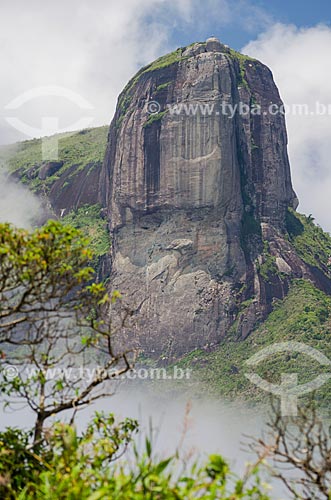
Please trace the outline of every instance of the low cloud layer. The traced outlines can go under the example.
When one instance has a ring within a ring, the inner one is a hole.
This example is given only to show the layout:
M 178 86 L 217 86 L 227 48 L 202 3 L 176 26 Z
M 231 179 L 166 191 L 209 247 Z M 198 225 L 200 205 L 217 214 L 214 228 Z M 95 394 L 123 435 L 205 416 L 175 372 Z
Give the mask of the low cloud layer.
M 128 417 L 138 419 L 140 430 L 136 442 L 137 448 L 143 452 L 145 448 L 145 437 L 152 438 L 153 450 L 153 456 L 161 460 L 178 453 L 180 458 L 187 463 L 197 460 L 205 464 L 209 455 L 218 453 L 228 460 L 232 470 L 241 476 L 247 468 L 247 464 L 256 462 L 256 456 L 248 448 L 248 443 L 255 437 L 260 436 L 265 428 L 266 417 L 265 412 L 258 408 L 253 409 L 244 404 L 238 403 L 229 403 L 222 400 L 217 401 L 202 397 L 198 399 L 192 399 L 185 393 L 174 390 L 160 382 L 159 385 L 153 384 L 153 390 L 143 384 L 137 384 L 132 387 L 120 386 L 112 397 L 100 400 L 77 414 L 76 422 L 79 429 L 83 429 L 96 411 L 113 412 L 119 420 Z M 21 426 L 23 420 L 25 426 L 32 425 L 34 420 L 30 410 L 25 407 L 23 417 L 21 411 L 3 410 L 0 426 L 0 431 L 5 425 Z M 277 499 L 286 499 L 284 489 L 280 483 L 267 476 L 265 480 L 273 485 L 272 498 Z M 72 416 L 72 411 L 66 415 L 67 421 Z M 125 460 L 130 460 L 130 451 Z M 266 474 L 262 474 L 262 480 Z
M 289 152 L 292 171 L 293 184 L 300 201 L 298 210 L 313 215 L 325 230 L 331 231 L 331 221 L 330 217 L 331 205 L 331 139 L 331 66 L 330 60 L 327 56 L 331 50 L 331 28 L 324 25 L 319 25 L 313 28 L 299 29 L 291 25 L 277 24 L 244 47 L 242 51 L 266 63 L 272 70 L 283 101 L 292 108 L 296 104 L 308 105 L 308 115 L 289 113 L 286 118 L 289 138 Z M 330 107 L 329 114 L 322 114 L 322 105 Z M 318 102 L 320 105 L 319 114 L 315 112 Z
M 19 227 L 29 229 L 37 219 L 41 212 L 40 204 L 36 197 L 23 186 L 17 184 L 6 177 L 5 173 L 0 173 L 0 223 L 9 222 Z

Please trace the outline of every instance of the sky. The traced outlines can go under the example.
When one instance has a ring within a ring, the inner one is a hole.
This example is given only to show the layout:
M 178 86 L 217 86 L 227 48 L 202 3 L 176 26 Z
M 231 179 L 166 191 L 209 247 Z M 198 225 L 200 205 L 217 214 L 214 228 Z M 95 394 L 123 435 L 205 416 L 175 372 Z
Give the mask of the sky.
M 114 0 L 74 0 L 51 2 L 36 0 L 3 0 L 0 6 L 0 46 L 1 54 L 0 103 L 0 145 L 61 131 L 110 123 L 116 104 L 117 96 L 127 82 L 139 68 L 168 51 L 215 35 L 228 45 L 259 59 L 270 67 L 284 102 L 289 105 L 307 103 L 313 110 L 316 102 L 331 105 L 331 6 L 328 0 L 316 0 L 312 2 L 292 1 L 242 0 Z M 325 230 L 331 231 L 331 171 L 329 158 L 331 158 L 331 114 L 321 116 L 316 114 L 312 116 L 287 116 L 289 151 L 294 186 L 300 201 L 299 210 L 313 215 Z

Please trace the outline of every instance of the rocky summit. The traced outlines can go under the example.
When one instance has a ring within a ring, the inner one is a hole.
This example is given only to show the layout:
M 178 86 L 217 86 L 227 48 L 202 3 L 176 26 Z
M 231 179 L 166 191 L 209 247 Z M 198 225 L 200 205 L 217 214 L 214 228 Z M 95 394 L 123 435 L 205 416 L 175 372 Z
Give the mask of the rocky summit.
M 270 70 L 262 63 L 234 51 L 213 37 L 205 43 L 197 43 L 160 58 L 137 73 L 120 95 L 115 115 L 110 127 L 107 150 L 100 178 L 100 201 L 107 211 L 112 239 L 111 255 L 112 267 L 110 282 L 112 287 L 121 291 L 129 305 L 136 313 L 135 343 L 149 355 L 169 360 L 197 348 L 212 349 L 230 332 L 237 339 L 244 339 L 271 311 L 273 300 L 286 296 L 292 278 L 309 278 L 316 286 L 329 293 L 331 286 L 327 265 L 322 269 L 307 263 L 296 252 L 289 239 L 287 223 L 298 203 L 291 181 L 284 113 L 271 113 L 269 109 L 281 109 L 282 102 Z M 231 116 L 225 110 L 236 110 Z

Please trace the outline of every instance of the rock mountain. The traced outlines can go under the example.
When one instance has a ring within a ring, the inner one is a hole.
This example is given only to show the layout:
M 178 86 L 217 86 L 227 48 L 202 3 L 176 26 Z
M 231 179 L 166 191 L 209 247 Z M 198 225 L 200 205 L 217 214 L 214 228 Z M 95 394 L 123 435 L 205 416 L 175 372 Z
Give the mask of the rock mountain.
M 112 269 L 110 282 L 123 293 L 132 308 L 138 312 L 135 338 L 148 354 L 168 359 L 197 348 L 211 349 L 231 331 L 239 340 L 244 338 L 269 314 L 274 298 L 283 298 L 293 277 L 307 277 L 328 293 L 331 289 L 327 266 L 324 273 L 304 262 L 296 253 L 287 238 L 286 220 L 289 207 L 296 209 L 298 202 L 292 187 L 287 148 L 287 137 L 284 116 L 280 113 L 271 114 L 268 110 L 271 104 L 280 106 L 282 102 L 270 71 L 265 65 L 231 50 L 214 37 L 203 43 L 197 43 L 161 58 L 138 72 L 120 95 L 115 115 L 110 128 L 106 155 L 100 179 L 101 203 L 107 208 L 112 240 Z M 219 110 L 227 106 L 237 110 L 240 104 L 261 109 L 261 113 L 236 113 L 233 118 Z M 173 105 L 202 106 L 197 113 L 174 113 Z M 159 112 L 150 115 L 151 102 Z M 210 112 L 201 112 L 207 104 Z
M 110 229 L 111 245 L 103 257 L 101 274 L 108 274 L 110 286 L 121 291 L 134 315 L 134 326 L 126 332 L 133 345 L 142 348 L 147 356 L 170 360 L 196 349 L 212 350 L 225 338 L 243 340 L 267 317 L 276 301 L 285 297 L 293 280 L 299 278 L 307 279 L 325 293 L 331 294 L 331 277 L 328 265 L 328 242 L 323 252 L 296 245 L 294 240 L 304 231 L 295 211 L 298 201 L 292 187 L 288 156 L 285 120 L 282 113 L 270 113 L 270 105 L 280 107 L 282 103 L 270 70 L 263 63 L 233 51 L 214 37 L 203 43 L 195 43 L 162 57 L 139 71 L 127 85 L 119 97 L 116 111 L 109 130 L 104 162 L 87 159 L 84 165 L 78 168 L 64 156 L 57 165 L 33 164 L 20 168 L 13 162 L 15 175 L 44 193 L 47 186 L 47 198 L 53 211 L 59 216 L 82 205 L 100 203 L 102 216 Z M 91 140 L 90 152 L 96 142 L 83 130 L 78 137 L 81 142 Z M 260 112 L 239 112 L 239 107 L 260 109 Z M 232 117 L 224 109 L 236 111 Z

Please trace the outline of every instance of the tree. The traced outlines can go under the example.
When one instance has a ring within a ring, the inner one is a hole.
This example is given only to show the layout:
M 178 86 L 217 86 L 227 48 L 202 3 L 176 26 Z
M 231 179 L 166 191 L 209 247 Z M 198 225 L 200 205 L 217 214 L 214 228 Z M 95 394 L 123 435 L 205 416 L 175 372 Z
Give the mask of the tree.
M 115 352 L 112 340 L 114 332 L 110 312 L 111 306 L 120 296 L 116 292 L 109 298 L 103 284 L 93 282 L 94 270 L 88 265 L 93 256 L 87 247 L 88 241 L 74 228 L 50 220 L 44 227 L 31 232 L 15 228 L 7 224 L 0 224 L 0 345 L 1 349 L 0 378 L 0 388 L 5 404 L 26 404 L 35 413 L 34 444 L 38 444 L 42 439 L 46 420 L 66 410 L 73 410 L 72 419 L 78 409 L 109 393 L 108 381 L 117 378 L 132 368 L 131 352 Z M 130 313 L 123 308 L 116 324 L 123 325 Z
M 40 498 L 82 498 L 88 491 L 88 481 L 92 481 L 94 490 L 101 486 L 100 480 L 109 464 L 123 455 L 138 429 L 138 423 L 130 418 L 116 423 L 113 414 L 107 416 L 97 412 L 82 434 L 78 435 L 75 426 L 57 422 L 49 429 L 41 446 L 36 450 L 32 449 L 30 441 L 30 432 L 9 428 L 0 434 L 0 499 L 16 499 L 20 493 L 26 498 L 36 497 Z
M 273 476 L 281 480 L 294 498 L 302 500 L 329 500 L 331 496 L 331 441 L 330 428 L 318 415 L 314 403 L 309 403 L 298 409 L 298 415 L 294 417 L 282 417 L 280 410 L 276 404 L 272 404 L 272 411 L 270 420 L 268 424 L 268 432 L 266 436 L 253 441 L 251 446 L 260 457 L 270 457 L 273 461 L 272 472 Z
M 200 467 L 196 465 L 178 474 L 184 464 L 176 456 L 157 461 L 153 456 L 151 442 L 146 438 L 146 453 L 139 453 L 134 447 L 132 456 L 135 460 L 132 466 L 118 461 L 127 448 L 137 430 L 137 422 L 130 420 L 117 423 L 112 415 L 97 414 L 89 426 L 79 436 L 72 418 L 70 424 L 57 421 L 48 429 L 44 423 L 51 417 L 58 417 L 64 410 L 73 410 L 73 418 L 77 409 L 106 394 L 109 380 L 121 376 L 131 368 L 130 353 L 116 353 L 112 343 L 114 331 L 109 308 L 118 298 L 117 292 L 109 298 L 103 285 L 92 281 L 94 271 L 88 266 L 92 255 L 86 248 L 86 242 L 78 231 L 50 221 L 46 226 L 31 233 L 16 229 L 8 225 L 0 225 L 0 339 L 2 358 L 0 365 L 2 394 L 8 403 L 24 402 L 36 413 L 36 422 L 32 433 L 10 428 L 0 434 L 0 495 L 4 500 L 75 499 L 88 500 L 106 498 L 141 500 L 203 498 L 213 500 L 218 498 L 236 500 L 247 498 L 258 500 L 269 500 L 259 482 L 257 466 L 252 466 L 243 478 L 236 477 L 222 456 L 212 455 L 206 465 Z M 123 325 L 130 313 L 124 308 L 119 324 Z M 92 369 L 86 381 L 86 374 L 88 369 Z

